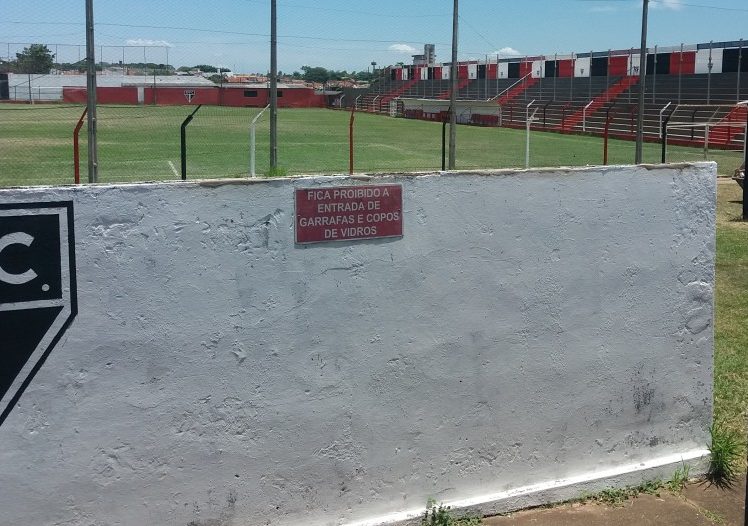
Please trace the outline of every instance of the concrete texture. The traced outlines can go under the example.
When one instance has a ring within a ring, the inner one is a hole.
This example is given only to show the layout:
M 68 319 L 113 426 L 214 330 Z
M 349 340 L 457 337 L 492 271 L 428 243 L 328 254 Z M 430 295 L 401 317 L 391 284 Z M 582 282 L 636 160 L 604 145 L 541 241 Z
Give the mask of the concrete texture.
M 142 525 L 369 524 L 416 515 L 430 497 L 485 511 L 503 511 L 645 476 L 702 456 L 711 419 L 712 335 L 716 164 L 381 177 L 376 181 L 403 185 L 405 237 L 395 239 L 294 246 L 293 189 L 299 187 L 358 184 L 359 178 L 323 177 L 262 181 L 19 189 L 0 191 L 0 202 L 74 201 L 79 315 L 0 430 L 0 524 Z

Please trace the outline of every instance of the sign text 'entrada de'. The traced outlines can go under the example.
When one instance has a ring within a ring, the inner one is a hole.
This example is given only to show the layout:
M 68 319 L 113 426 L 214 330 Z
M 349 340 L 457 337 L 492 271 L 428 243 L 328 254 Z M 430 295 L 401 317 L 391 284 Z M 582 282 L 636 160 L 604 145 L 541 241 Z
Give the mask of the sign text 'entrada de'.
M 309 243 L 394 237 L 403 236 L 402 195 L 402 185 L 362 185 L 360 186 L 327 187 L 296 189 L 295 196 L 296 219 L 295 223 L 296 243 Z

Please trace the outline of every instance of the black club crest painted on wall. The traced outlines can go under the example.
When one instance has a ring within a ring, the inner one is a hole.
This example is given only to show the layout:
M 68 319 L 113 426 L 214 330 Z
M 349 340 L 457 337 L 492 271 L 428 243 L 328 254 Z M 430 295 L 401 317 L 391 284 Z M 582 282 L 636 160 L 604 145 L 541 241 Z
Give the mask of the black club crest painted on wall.
M 77 298 L 73 209 L 73 202 L 61 202 L 0 204 L 0 426 L 4 422 L 32 380 L 77 314 Z

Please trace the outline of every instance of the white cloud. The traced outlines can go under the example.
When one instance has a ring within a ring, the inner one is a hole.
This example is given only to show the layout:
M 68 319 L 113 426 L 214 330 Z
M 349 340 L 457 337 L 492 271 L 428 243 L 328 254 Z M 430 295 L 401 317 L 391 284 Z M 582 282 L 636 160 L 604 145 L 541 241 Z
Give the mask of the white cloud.
M 127 46 L 151 46 L 170 47 L 174 47 L 172 44 L 164 40 L 138 39 L 129 39 L 125 41 Z
M 681 0 L 657 0 L 656 2 L 652 2 L 652 7 L 656 9 L 658 8 L 672 10 L 681 10 L 683 7 Z
M 417 50 L 413 47 L 407 44 L 394 44 L 389 46 L 389 51 L 397 53 L 411 55 L 416 54 Z
M 511 47 L 507 46 L 501 48 L 493 53 L 493 55 L 510 56 L 519 56 L 523 54 L 519 52 L 519 51 Z
M 594 6 L 590 8 L 590 12 L 597 13 L 607 13 L 616 12 L 619 10 L 617 6 L 609 5 L 601 5 L 597 6 Z

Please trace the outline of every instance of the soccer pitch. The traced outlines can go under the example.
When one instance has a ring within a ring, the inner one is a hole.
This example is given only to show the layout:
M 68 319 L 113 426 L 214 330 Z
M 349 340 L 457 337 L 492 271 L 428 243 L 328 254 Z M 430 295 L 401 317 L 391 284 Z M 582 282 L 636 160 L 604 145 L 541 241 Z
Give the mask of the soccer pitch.
M 98 114 L 99 179 L 101 183 L 164 180 L 180 179 L 180 125 L 195 107 L 153 106 L 99 106 Z M 51 184 L 73 183 L 73 130 L 83 111 L 82 105 L 0 105 L 0 186 Z M 394 118 L 357 112 L 355 116 L 355 172 L 438 171 L 441 167 L 441 123 Z M 281 171 L 288 174 L 348 173 L 348 134 L 350 113 L 323 109 L 280 109 L 278 121 L 278 158 Z M 187 129 L 187 174 L 189 179 L 227 177 L 246 177 L 249 172 L 249 125 L 260 109 L 205 106 L 200 109 Z M 526 136 L 524 130 L 459 126 L 457 136 L 457 169 L 508 168 L 525 167 Z M 600 165 L 603 158 L 603 138 L 534 131 L 530 139 L 530 167 Z M 257 175 L 267 174 L 269 166 L 269 122 L 265 113 L 257 124 Z M 609 146 L 609 164 L 631 164 L 634 158 L 634 142 L 611 140 Z M 707 159 L 718 161 L 720 174 L 728 175 L 741 163 L 742 153 L 711 150 Z M 669 146 L 668 162 L 705 160 L 703 149 Z M 87 175 L 86 124 L 80 131 L 81 177 L 85 183 Z M 645 143 L 644 162 L 657 163 L 660 159 L 660 145 Z

